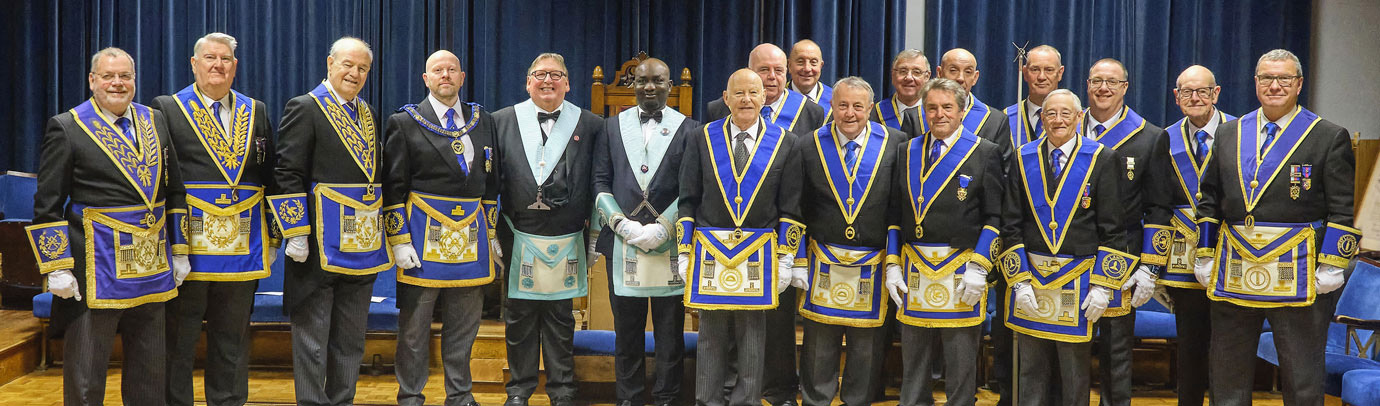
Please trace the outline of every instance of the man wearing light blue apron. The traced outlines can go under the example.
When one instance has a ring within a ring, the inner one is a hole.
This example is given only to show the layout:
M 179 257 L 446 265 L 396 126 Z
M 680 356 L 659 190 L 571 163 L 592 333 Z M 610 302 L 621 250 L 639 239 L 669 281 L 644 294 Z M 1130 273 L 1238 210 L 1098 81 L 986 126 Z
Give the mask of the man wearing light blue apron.
M 688 139 L 694 136 L 699 123 L 666 106 L 671 84 L 669 70 L 663 61 L 652 58 L 641 62 L 634 71 L 633 85 L 638 105 L 606 119 L 605 134 L 596 145 L 594 169 L 596 208 L 591 225 L 613 231 L 599 234 L 597 250 L 605 256 L 610 288 L 610 301 L 616 334 L 615 355 L 616 396 L 620 406 L 641 406 L 646 393 L 645 330 L 649 307 L 654 330 L 656 379 L 650 391 L 655 405 L 668 405 L 676 401 L 680 393 L 684 353 L 684 306 L 681 300 L 685 281 L 677 275 L 675 242 L 670 238 L 677 218 L 680 162 Z
M 506 386 L 507 406 L 525 406 L 538 384 L 539 362 L 544 359 L 546 378 L 545 390 L 554 406 L 571 406 L 575 399 L 572 298 L 587 295 L 585 227 L 593 206 L 591 166 L 593 147 L 605 128 L 602 118 L 563 99 L 570 88 L 568 72 L 561 54 L 544 53 L 535 58 L 527 71 L 527 90 L 531 99 L 493 113 L 498 146 L 502 222 L 498 238 L 511 259 L 507 263 L 507 296 L 503 316 L 506 328 L 507 360 L 512 375 Z

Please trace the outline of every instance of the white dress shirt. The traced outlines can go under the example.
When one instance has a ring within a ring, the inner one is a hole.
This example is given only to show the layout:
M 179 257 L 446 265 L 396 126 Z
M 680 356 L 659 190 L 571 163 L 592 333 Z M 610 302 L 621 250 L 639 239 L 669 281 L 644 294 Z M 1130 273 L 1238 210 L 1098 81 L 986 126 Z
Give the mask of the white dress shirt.
M 466 105 L 457 101 L 454 106 L 446 106 L 432 95 L 430 93 L 427 98 L 433 109 L 436 113 L 443 129 L 447 127 L 446 111 L 453 108 L 455 109 L 454 118 L 454 128 L 463 128 L 466 122 L 460 109 L 465 107 Z M 465 134 L 459 138 L 464 146 L 463 155 L 467 166 L 471 166 L 475 155 L 473 142 L 469 134 Z

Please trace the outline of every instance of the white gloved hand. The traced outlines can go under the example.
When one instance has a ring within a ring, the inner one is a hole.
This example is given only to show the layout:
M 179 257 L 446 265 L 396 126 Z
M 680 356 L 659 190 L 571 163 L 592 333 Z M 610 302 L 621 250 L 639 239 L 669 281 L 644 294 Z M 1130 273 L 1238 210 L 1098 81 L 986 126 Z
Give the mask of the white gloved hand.
M 965 266 L 965 272 L 961 282 L 955 292 L 955 295 L 959 297 L 960 302 L 971 306 L 980 304 L 981 298 L 987 287 L 986 282 L 988 271 L 980 265 L 969 261 Z
M 69 269 L 61 269 L 52 272 L 47 275 L 48 290 L 58 297 L 66 299 L 70 298 L 74 298 L 79 301 L 82 299 L 77 281 Z
M 1342 287 L 1345 281 L 1343 269 L 1329 264 L 1318 264 L 1316 286 L 1318 294 L 1324 294 L 1332 292 Z
M 296 262 L 305 262 L 308 257 L 308 245 L 307 236 L 296 236 L 288 239 L 285 249 L 285 254 Z
M 803 291 L 808 291 L 810 287 L 809 280 L 809 271 L 807 267 L 793 267 L 792 272 L 791 285 Z
M 1153 298 L 1171 312 L 1174 312 L 1174 303 L 1172 297 L 1168 293 L 1167 289 L 1163 286 L 1157 286 L 1154 293 Z
M 896 264 L 888 264 L 886 267 L 886 276 L 885 285 L 890 296 L 894 303 L 900 308 L 904 307 L 904 303 L 902 296 L 908 292 L 908 286 L 901 266 Z
M 690 266 L 691 260 L 689 254 L 678 254 L 677 261 L 677 271 L 682 281 L 685 281 L 686 284 L 689 284 L 688 277 L 688 273 Z
M 642 226 L 640 235 L 633 239 L 627 240 L 628 244 L 633 245 L 645 251 L 649 252 L 655 249 L 664 243 L 669 236 L 665 227 L 659 223 L 652 223 Z
M 1111 289 L 1103 286 L 1093 286 L 1090 290 L 1081 307 L 1085 312 L 1085 317 L 1089 323 L 1096 323 L 1102 316 L 1108 306 L 1112 292 Z
M 496 238 L 491 238 L 493 239 L 489 239 L 489 245 L 491 249 L 494 259 L 498 259 L 501 260 L 504 254 L 499 242 Z
M 190 272 L 190 264 L 188 255 L 173 255 L 171 263 L 175 285 L 179 287 L 183 283 Z
M 1208 289 L 1212 289 L 1210 277 L 1215 267 L 1215 258 L 1211 257 L 1199 257 L 1195 259 L 1194 268 L 1194 273 L 1197 280 L 1202 286 Z
M 1153 296 L 1156 285 L 1155 281 L 1156 279 L 1155 274 L 1149 265 L 1141 264 L 1122 287 L 1123 297 L 1124 299 L 1128 293 L 1132 293 L 1130 304 L 1134 307 L 1140 307 L 1150 300 Z
M 1013 287 L 1014 291 L 1014 300 L 1018 310 L 1029 315 L 1036 315 L 1038 310 L 1038 306 L 1033 289 L 1029 282 L 1019 282 Z
M 391 247 L 394 256 L 395 264 L 401 269 L 413 269 L 420 266 L 420 260 L 413 246 L 410 242 L 396 244 Z
M 787 253 L 779 256 L 777 269 L 778 279 L 776 285 L 776 294 L 779 294 L 785 291 L 791 285 L 792 275 L 792 270 L 794 267 L 794 253 Z
M 643 232 L 643 225 L 633 220 L 625 218 L 618 222 L 614 232 L 626 242 L 631 245 L 633 241 L 640 237 Z

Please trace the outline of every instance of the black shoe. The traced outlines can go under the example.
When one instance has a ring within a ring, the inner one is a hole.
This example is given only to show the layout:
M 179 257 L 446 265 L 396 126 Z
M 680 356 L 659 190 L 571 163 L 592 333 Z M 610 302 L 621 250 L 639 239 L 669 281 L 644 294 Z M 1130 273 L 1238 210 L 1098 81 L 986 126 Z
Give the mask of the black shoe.
M 793 399 L 789 399 L 774 405 L 772 406 L 799 406 L 799 404 Z
M 482 406 L 476 401 L 472 401 L 468 403 L 462 406 Z
M 551 405 L 554 406 L 575 406 L 575 402 L 573 398 L 566 397 L 557 398 L 552 400 Z M 628 403 L 631 404 L 631 402 Z
M 510 396 L 504 404 L 504 406 L 527 406 L 528 402 L 526 398 L 524 398 L 517 396 Z

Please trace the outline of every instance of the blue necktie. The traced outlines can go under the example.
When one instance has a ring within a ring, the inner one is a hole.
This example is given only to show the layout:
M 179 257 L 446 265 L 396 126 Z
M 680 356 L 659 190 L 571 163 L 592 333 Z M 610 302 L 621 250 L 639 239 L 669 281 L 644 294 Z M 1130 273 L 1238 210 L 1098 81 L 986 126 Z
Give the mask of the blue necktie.
M 927 167 L 931 167 L 936 164 L 940 156 L 942 148 L 944 144 L 942 140 L 935 140 L 930 149 L 928 158 L 927 163 Z
M 772 122 L 771 114 L 773 109 L 769 106 L 763 106 L 761 112 L 763 119 L 770 123 Z
M 854 169 L 857 159 L 857 151 L 860 146 L 855 142 L 850 140 L 845 145 L 846 149 L 844 159 L 847 171 L 848 170 L 851 174 Z
M 115 120 L 115 124 L 121 129 L 121 133 L 125 140 L 135 145 L 137 145 L 136 141 L 131 128 L 129 119 L 124 117 L 120 117 Z
M 1095 134 L 1094 136 L 1096 137 L 1100 137 L 1106 130 L 1105 126 L 1101 125 L 1103 124 L 1098 124 L 1098 125 L 1094 127 Z
M 1035 138 L 1042 132 L 1042 115 L 1040 114 L 1042 109 L 1038 108 L 1034 111 L 1035 115 L 1034 132 L 1029 138 L 1033 140 Z
M 345 110 L 352 120 L 358 121 L 358 119 L 356 107 L 354 102 L 348 102 L 343 105 Z
M 221 102 L 215 100 L 211 105 L 213 112 L 213 116 L 218 124 L 224 129 L 224 124 L 220 117 L 220 110 L 222 106 Z
M 1198 130 L 1195 134 L 1197 141 L 1197 154 L 1198 160 L 1201 164 L 1205 160 L 1209 150 L 1209 147 L 1207 143 L 1209 135 L 1205 130 Z
M 446 125 L 445 129 L 451 131 L 458 131 L 458 126 L 456 125 L 455 116 L 456 112 L 452 107 L 446 111 L 445 117 L 446 121 Z
M 1260 148 L 1259 156 L 1263 157 L 1268 150 L 1276 135 L 1279 132 L 1280 128 L 1276 123 L 1271 122 L 1265 124 L 1264 128 L 1266 132 L 1266 137 Z
M 1059 149 L 1054 149 L 1051 154 L 1050 159 L 1050 164 L 1054 178 L 1057 180 L 1060 176 L 1062 172 L 1062 166 L 1061 162 L 1064 155 L 1063 151 Z

